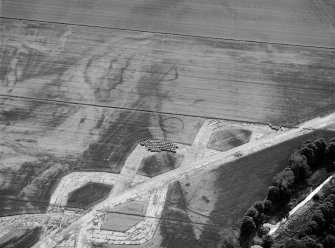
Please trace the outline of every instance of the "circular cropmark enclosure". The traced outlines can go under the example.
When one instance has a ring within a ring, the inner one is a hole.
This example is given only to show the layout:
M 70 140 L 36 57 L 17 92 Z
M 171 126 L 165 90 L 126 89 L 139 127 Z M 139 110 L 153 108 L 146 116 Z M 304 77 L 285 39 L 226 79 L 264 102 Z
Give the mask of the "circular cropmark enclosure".
M 67 204 L 68 207 L 81 208 L 89 208 L 105 199 L 109 194 L 113 186 L 99 183 L 87 183 L 87 184 L 75 190 L 69 194 L 69 196 Z
M 184 127 L 184 123 L 181 118 L 175 117 L 169 117 L 165 119 L 164 119 L 161 126 L 164 131 L 168 133 L 177 133 L 181 131 Z

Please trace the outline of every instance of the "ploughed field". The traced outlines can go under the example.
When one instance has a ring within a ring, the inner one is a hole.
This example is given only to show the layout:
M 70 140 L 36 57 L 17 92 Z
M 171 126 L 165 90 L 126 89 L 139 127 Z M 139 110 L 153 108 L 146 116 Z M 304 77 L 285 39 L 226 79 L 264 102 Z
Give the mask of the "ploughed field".
M 335 109 L 334 82 L 335 50 L 273 44 L 195 37 L 158 34 L 72 25 L 53 24 L 49 23 L 0 19 L 1 43 L 0 48 L 1 62 L 0 66 L 2 86 L 0 92 L 1 96 L 25 97 L 96 105 L 182 115 L 278 124 L 290 126 Z
M 275 0 L 260 0 L 251 2 L 247 0 L 224 0 L 220 1 L 214 0 L 143 0 L 135 2 L 131 0 L 101 0 L 97 1 L 87 0 L 74 1 L 60 0 L 47 0 L 43 1 L 33 0 L 28 2 L 24 0 L 2 0 L 0 16 L 4 17 L 17 18 L 86 25 L 167 33 L 173 33 L 199 36 L 224 38 L 242 40 L 252 40 L 274 43 L 287 43 L 314 46 L 325 46 L 334 47 L 335 31 L 334 33 L 335 21 L 334 17 L 335 7 L 334 0 L 318 0 L 314 1 L 304 0 L 284 0 L 279 2 Z
M 289 1 L 261 0 L 256 3 L 245 0 L 206 1 L 202 0 L 166 1 L 161 0 L 121 1 L 111 0 L 81 1 L 48 0 L 44 1 L 0 0 L 0 216 L 43 212 L 47 210 L 50 197 L 60 179 L 72 171 L 99 171 L 120 173 L 127 158 L 139 142 L 148 139 L 161 139 L 191 145 L 199 129 L 207 118 L 292 126 L 304 121 L 335 110 L 335 92 L 334 75 L 335 61 L 334 2 L 330 0 L 299 0 Z M 153 239 L 138 247 L 230 247 L 236 244 L 236 234 L 242 215 L 254 201 L 264 198 L 266 189 L 275 174 L 286 166 L 289 154 L 305 140 L 320 137 L 330 138 L 335 135 L 329 131 L 317 131 L 307 136 L 291 140 L 205 173 L 195 175 L 170 185 L 166 203 L 160 222 Z M 183 157 L 160 154 L 147 159 L 140 167 L 139 174 L 152 177 L 178 167 Z M 212 136 L 208 148 L 224 151 L 249 141 L 250 133 L 242 130 L 218 132 Z M 86 207 L 103 198 L 106 192 L 82 187 L 69 200 L 82 207 Z M 31 229 L 2 237 L 2 241 L 8 245 L 32 244 L 38 240 L 39 230 Z M 139 219 L 130 217 L 119 223 L 120 230 Z M 118 219 L 121 213 L 110 213 L 105 225 Z M 127 214 L 134 209 L 128 206 Z

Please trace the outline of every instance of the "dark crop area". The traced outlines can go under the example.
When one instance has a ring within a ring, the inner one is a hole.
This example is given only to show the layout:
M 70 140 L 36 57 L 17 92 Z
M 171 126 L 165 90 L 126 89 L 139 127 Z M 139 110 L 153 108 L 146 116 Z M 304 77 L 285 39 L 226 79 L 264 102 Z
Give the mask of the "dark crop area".
M 144 176 L 153 177 L 164 173 L 179 167 L 182 161 L 184 156 L 182 155 L 169 152 L 160 152 L 158 153 L 153 155 L 145 158 L 142 160 L 138 173 L 139 174 Z
M 67 206 L 69 207 L 82 208 L 88 208 L 100 202 L 108 196 L 112 188 L 112 186 L 111 185 L 107 185 L 96 183 L 89 183 L 84 186 L 70 193 L 68 200 Z
M 252 133 L 250 130 L 242 129 L 229 129 L 227 130 L 218 131 L 214 133 L 213 133 L 210 139 L 207 147 L 213 149 L 223 152 L 246 143 L 249 142 Z

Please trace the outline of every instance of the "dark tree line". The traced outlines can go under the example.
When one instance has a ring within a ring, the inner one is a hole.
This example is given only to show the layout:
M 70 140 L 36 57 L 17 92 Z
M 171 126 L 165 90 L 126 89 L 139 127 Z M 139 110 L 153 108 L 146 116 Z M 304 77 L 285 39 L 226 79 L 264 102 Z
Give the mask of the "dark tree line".
M 321 138 L 314 141 L 315 142 L 308 141 L 299 149 L 295 150 L 291 155 L 289 159 L 289 165 L 281 172 L 274 177 L 271 185 L 268 190 L 267 199 L 278 206 L 285 204 L 289 201 L 296 187 L 301 183 L 311 176 L 312 172 L 320 168 L 325 167 L 329 171 L 333 171 L 335 168 L 334 162 L 335 160 L 335 138 L 331 139 L 328 145 L 324 139 Z
M 300 148 L 293 151 L 288 162 L 288 166 L 274 177 L 270 187 L 268 189 L 268 193 L 266 199 L 262 202 L 255 202 L 251 208 L 249 208 L 242 220 L 240 232 L 240 242 L 242 246 L 263 224 L 264 216 L 272 211 L 273 206 L 278 208 L 287 204 L 291 198 L 297 186 L 304 182 L 317 169 L 324 167 L 329 171 L 334 171 L 335 167 L 335 138 L 331 139 L 327 146 L 325 139 L 321 138 L 314 141 L 307 141 Z M 272 238 L 268 235 L 263 235 L 263 247 L 266 248 L 274 247 Z M 321 217 L 320 213 L 327 213 L 320 210 L 318 217 L 314 217 L 318 222 L 314 221 L 311 225 L 321 224 L 323 219 Z M 303 247 L 315 247 L 313 246 L 306 246 L 307 243 L 311 243 L 312 241 L 305 239 Z M 292 245 L 282 247 L 300 247 L 299 244 L 292 243 Z M 322 206 L 322 209 L 326 209 L 326 206 Z M 327 204 L 328 208 L 330 209 L 330 204 Z M 275 246 L 278 248 L 282 246 Z
M 271 202 L 267 200 L 263 201 L 265 202 L 258 201 L 253 204 L 253 206 L 249 208 L 245 214 L 245 215 L 242 220 L 242 223 L 240 231 L 240 243 L 243 244 L 247 241 L 250 236 L 254 233 L 262 226 L 264 219 L 265 214 L 268 213 L 271 208 Z
M 279 243 L 274 244 L 268 248 L 286 248 L 290 247 L 301 248 L 335 248 L 335 188 L 335 183 L 333 180 L 331 183 L 332 190 L 320 200 L 319 200 L 315 209 L 308 222 L 303 226 L 298 234 L 296 238 L 287 238 Z

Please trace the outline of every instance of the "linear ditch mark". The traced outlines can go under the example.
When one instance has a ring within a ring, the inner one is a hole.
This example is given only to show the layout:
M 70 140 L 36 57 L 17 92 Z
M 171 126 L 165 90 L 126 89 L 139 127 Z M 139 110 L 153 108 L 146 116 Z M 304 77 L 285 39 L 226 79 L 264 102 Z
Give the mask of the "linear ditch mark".
M 147 113 L 159 114 L 177 116 L 181 116 L 198 118 L 211 119 L 216 120 L 231 121 L 241 123 L 260 125 L 264 125 L 266 126 L 270 123 L 262 122 L 250 121 L 234 119 L 228 119 L 209 116 L 203 115 L 199 116 L 199 115 L 184 114 L 168 112 L 140 109 L 136 109 L 128 107 L 119 107 L 107 105 L 88 103 L 70 101 L 56 100 L 52 99 L 40 98 L 21 96 L 13 95 L 0 94 L 0 97 L 3 97 L 17 99 L 22 99 L 35 101 L 44 102 L 63 104 L 73 105 L 88 106 L 103 108 L 116 109 L 122 110 L 135 111 Z M 285 125 L 280 126 L 282 127 L 290 129 L 295 129 L 299 127 L 296 125 L 289 126 Z
M 121 215 L 132 216 L 147 218 L 159 220 L 165 220 L 173 222 L 184 223 L 190 223 L 200 225 L 215 227 L 219 227 L 218 225 L 205 223 L 201 222 L 189 221 L 178 220 L 169 218 L 162 217 L 158 218 L 153 216 L 147 216 L 139 214 L 126 213 L 120 212 L 110 211 L 105 212 L 108 214 L 109 213 Z
M 130 29 L 128 28 L 110 27 L 98 25 L 94 25 L 75 23 L 66 22 L 52 21 L 41 20 L 37 19 L 33 19 L 13 17 L 0 16 L 1 19 L 7 19 L 25 21 L 31 21 L 48 23 L 52 24 L 56 24 L 76 26 L 86 27 L 99 28 L 117 30 L 124 31 L 128 31 L 144 33 L 158 34 L 165 35 L 185 37 L 196 38 L 201 38 L 217 40 L 229 41 L 233 41 L 243 43 L 250 43 L 265 44 L 285 46 L 298 47 L 307 48 L 320 49 L 331 50 L 335 50 L 335 47 L 321 46 L 310 45 L 306 45 L 291 43 L 270 42 L 253 40 L 244 40 L 240 39 L 228 38 L 209 36 L 195 35 L 187 34 L 183 34 L 167 32 L 152 31 L 146 30 Z

